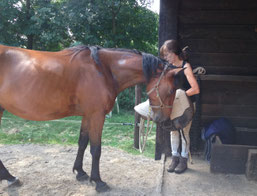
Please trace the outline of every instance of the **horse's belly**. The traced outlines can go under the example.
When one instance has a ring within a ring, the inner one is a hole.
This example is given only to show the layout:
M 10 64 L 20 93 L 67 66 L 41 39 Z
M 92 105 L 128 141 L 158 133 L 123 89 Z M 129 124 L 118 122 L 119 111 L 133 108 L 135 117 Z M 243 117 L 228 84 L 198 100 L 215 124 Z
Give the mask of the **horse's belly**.
M 68 116 L 77 115 L 83 115 L 77 112 L 71 111 L 66 110 L 66 111 L 61 110 L 57 110 L 49 109 L 46 111 L 39 112 L 38 110 L 28 110 L 24 108 L 21 108 L 13 106 L 4 106 L 6 105 L 2 106 L 9 112 L 15 115 L 27 120 L 40 121 L 44 121 L 58 119 L 63 118 Z
M 24 119 L 38 121 L 43 121 L 57 119 L 69 116 L 76 115 L 82 115 L 75 109 L 78 107 L 74 104 L 70 104 L 60 99 L 58 100 L 45 99 L 33 98 L 33 96 L 29 97 L 31 98 L 24 99 L 21 97 L 9 97 L 9 99 L 4 99 L 0 94 L 0 105 L 9 112 Z

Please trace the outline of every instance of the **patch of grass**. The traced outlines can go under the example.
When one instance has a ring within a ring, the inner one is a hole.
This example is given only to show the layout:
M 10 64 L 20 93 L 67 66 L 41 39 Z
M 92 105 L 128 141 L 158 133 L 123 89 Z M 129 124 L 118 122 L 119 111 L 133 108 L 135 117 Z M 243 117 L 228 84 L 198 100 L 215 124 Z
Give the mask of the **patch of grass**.
M 0 130 L 0 143 L 5 144 L 20 144 L 29 143 L 52 144 L 61 144 L 66 145 L 75 144 L 77 145 L 78 140 L 81 121 L 81 117 L 69 117 L 54 121 L 40 121 L 40 122 L 24 120 L 9 113 L 5 112 L 2 120 L 2 124 Z M 126 112 L 121 112 L 121 114 L 113 114 L 111 118 L 106 118 L 105 124 L 103 129 L 102 144 L 103 145 L 115 147 L 136 155 L 136 154 L 140 154 L 139 150 L 133 147 L 134 137 L 134 114 Z M 155 134 L 154 130 L 148 138 L 146 145 L 145 150 L 143 154 L 148 157 L 154 157 Z

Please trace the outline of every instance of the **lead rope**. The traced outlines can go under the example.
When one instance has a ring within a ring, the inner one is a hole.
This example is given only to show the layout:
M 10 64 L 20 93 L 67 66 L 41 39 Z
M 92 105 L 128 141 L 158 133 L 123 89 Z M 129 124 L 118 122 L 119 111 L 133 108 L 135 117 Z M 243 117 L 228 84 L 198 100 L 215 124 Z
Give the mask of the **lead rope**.
M 188 142 L 185 137 L 183 129 L 180 129 L 179 131 L 182 139 L 185 141 L 186 145 L 187 148 Z M 189 157 L 189 161 L 192 165 L 193 163 L 193 162 L 190 150 L 190 145 L 189 147 L 189 151 L 188 152 Z
M 153 128 L 153 124 L 154 124 L 152 120 L 150 130 L 149 127 L 151 119 L 150 115 L 151 113 L 151 107 L 149 107 L 149 109 L 147 117 L 146 134 L 145 132 L 145 128 L 144 124 L 145 120 L 141 117 L 140 121 L 139 138 L 139 147 L 140 153 L 144 153 L 143 152 L 145 148 L 146 143 L 148 135 L 150 134 Z M 142 137 L 142 142 L 141 140 Z
M 193 68 L 193 73 L 196 75 L 202 75 L 206 74 L 206 72 L 205 68 L 204 68 L 200 66 L 196 67 L 194 70 Z M 190 145 L 189 147 L 189 151 L 188 153 L 189 157 L 189 161 L 192 165 L 193 164 L 192 155 L 191 156 Z M 185 140 L 186 144 L 187 147 L 188 143 L 184 135 L 183 128 L 181 131 L 180 129 L 180 134 L 182 135 L 184 140 Z
M 197 75 L 202 75 L 206 74 L 206 72 L 205 68 L 198 66 L 200 67 L 195 67 L 197 68 L 193 69 L 193 73 Z

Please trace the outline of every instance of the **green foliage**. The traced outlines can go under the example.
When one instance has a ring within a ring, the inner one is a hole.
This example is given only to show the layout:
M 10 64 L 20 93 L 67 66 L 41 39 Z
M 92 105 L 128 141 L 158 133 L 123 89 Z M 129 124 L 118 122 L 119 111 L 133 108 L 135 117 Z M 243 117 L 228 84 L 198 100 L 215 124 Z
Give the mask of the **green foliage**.
M 129 111 L 134 111 L 133 109 L 135 105 L 135 87 L 131 87 L 126 89 L 118 95 L 118 99 L 119 107 L 124 110 Z M 142 94 L 141 98 L 142 102 L 146 100 L 148 98 L 146 92 L 146 86 L 144 85 L 141 86 L 142 90 Z
M 81 123 L 81 117 L 70 117 L 54 121 L 39 122 L 23 120 L 7 112 L 4 112 L 4 116 L 0 130 L 0 144 L 18 144 L 31 143 L 50 144 L 77 145 L 78 141 L 79 132 Z M 135 154 L 140 154 L 138 150 L 133 148 L 134 136 L 134 115 L 126 112 L 121 112 L 119 115 L 113 114 L 112 118 L 107 118 L 104 126 L 103 131 L 102 144 L 108 146 L 120 148 L 128 152 Z M 149 157 L 154 157 L 154 143 L 155 133 L 153 132 L 148 139 L 146 148 L 144 154 Z
M 84 1 L 76 0 L 70 0 L 67 5 L 67 9 L 70 10 L 69 15 L 69 27 L 75 40 L 92 45 L 99 45 L 105 47 L 112 47 L 135 48 L 139 50 L 155 53 L 157 52 L 156 44 L 158 39 L 158 16 L 144 7 L 139 6 L 136 0 L 126 0 L 122 1 L 112 0 L 108 0 L 104 1 L 100 0 L 82 0 Z
M 119 105 L 120 108 L 126 110 L 132 110 L 133 112 L 133 108 L 135 103 L 135 88 L 133 87 L 126 89 L 118 95 L 118 99 Z
M 105 47 L 113 47 L 137 49 L 157 55 L 158 27 L 158 15 L 145 8 L 151 0 L 140 0 L 141 5 L 139 5 L 137 0 L 42 0 L 0 0 L 0 43 L 12 46 L 16 46 L 41 50 L 56 51 L 70 46 L 79 44 L 92 45 L 99 45 Z M 35 122 L 22 120 L 7 113 L 0 130 L 0 143 L 52 143 L 73 144 L 77 143 L 80 117 L 75 117 L 69 118 L 64 121 Z M 133 126 L 125 126 L 121 123 L 114 126 L 110 124 L 104 125 L 103 142 L 106 145 L 117 146 L 121 148 L 134 153 L 139 153 L 132 148 L 133 144 Z M 134 103 L 134 88 L 128 88 L 119 95 L 119 104 L 121 109 L 133 111 Z M 133 123 L 134 121 L 132 111 L 131 114 L 123 114 L 106 120 L 111 122 L 117 120 L 120 122 Z M 153 141 L 149 141 L 146 154 L 153 157 Z M 141 100 L 145 100 L 144 96 Z
M 67 47 L 79 44 L 92 45 L 99 45 L 105 47 L 114 47 L 135 49 L 150 53 L 157 55 L 158 27 L 158 15 L 152 12 L 145 7 L 151 0 L 104 0 L 13 0 L 0 0 L 0 43 L 8 45 L 37 49 L 38 50 L 57 51 Z M 122 109 L 133 109 L 134 105 L 134 88 L 130 88 L 122 92 L 119 96 L 119 102 Z
M 47 50 L 59 50 L 70 45 L 71 40 L 68 33 L 68 27 L 65 19 L 65 15 L 63 7 L 63 1 L 37 0 L 5 0 L 0 2 L 0 42 L 9 45 L 24 47 L 28 47 L 29 38 L 32 38 L 32 45 L 34 49 Z
M 21 27 L 19 23 L 19 19 L 21 16 L 21 11 L 19 8 L 18 4 L 19 0 L 1 0 L 0 3 L 0 42 L 8 45 L 17 46 L 23 46 L 24 42 L 24 37 L 22 37 L 22 32 Z
M 99 45 L 105 47 L 133 48 L 147 52 L 157 54 L 157 45 L 158 35 L 157 31 L 158 25 L 158 16 L 144 7 L 151 0 L 141 0 L 141 7 L 136 0 L 80 0 L 0 0 L 0 43 L 17 46 L 26 47 L 32 47 L 35 49 L 53 51 L 59 50 L 69 46 L 76 42 L 83 43 L 87 45 Z

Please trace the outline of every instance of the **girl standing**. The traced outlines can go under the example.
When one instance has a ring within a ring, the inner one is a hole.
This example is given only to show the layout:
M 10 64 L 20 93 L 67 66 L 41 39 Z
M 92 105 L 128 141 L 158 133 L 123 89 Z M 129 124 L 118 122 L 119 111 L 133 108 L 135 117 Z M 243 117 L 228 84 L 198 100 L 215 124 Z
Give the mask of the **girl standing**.
M 175 40 L 167 40 L 160 49 L 160 57 L 166 60 L 171 64 L 179 68 L 185 68 L 184 72 L 183 81 L 183 89 L 192 102 L 195 108 L 195 102 L 196 100 L 195 95 L 201 93 L 197 82 L 192 70 L 191 66 L 187 60 L 187 55 L 185 50 L 180 48 L 178 42 Z M 181 153 L 177 152 L 180 144 L 180 140 L 179 131 L 171 131 L 171 135 L 172 160 L 167 172 L 174 172 L 179 174 L 184 172 L 187 168 L 187 163 L 190 145 L 189 131 L 190 131 L 192 120 L 183 130 L 185 140 L 182 139 L 182 146 Z

